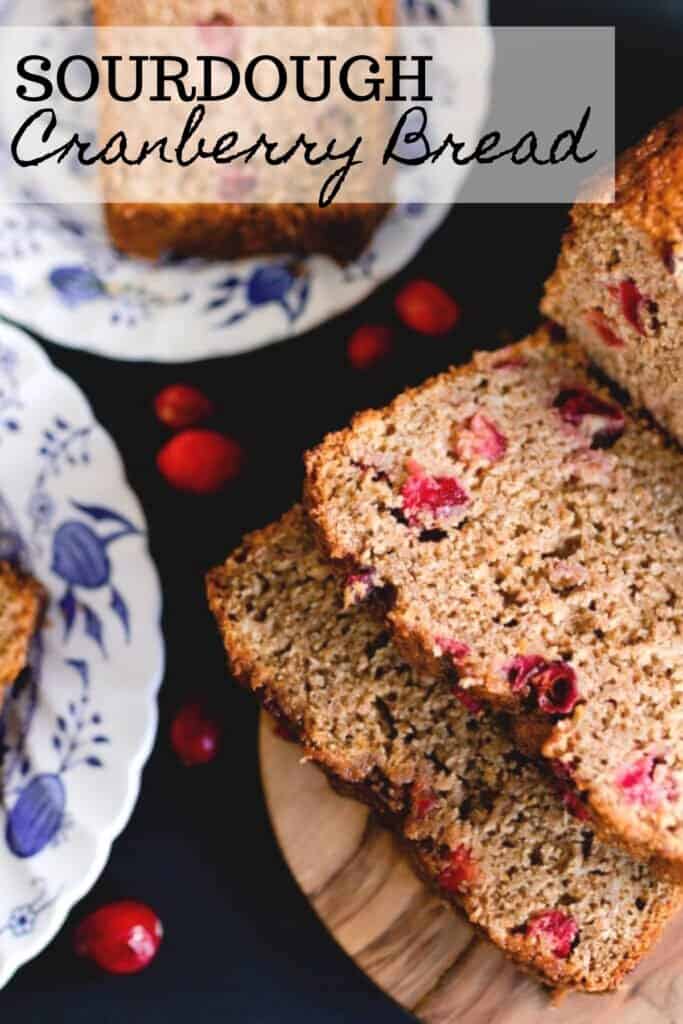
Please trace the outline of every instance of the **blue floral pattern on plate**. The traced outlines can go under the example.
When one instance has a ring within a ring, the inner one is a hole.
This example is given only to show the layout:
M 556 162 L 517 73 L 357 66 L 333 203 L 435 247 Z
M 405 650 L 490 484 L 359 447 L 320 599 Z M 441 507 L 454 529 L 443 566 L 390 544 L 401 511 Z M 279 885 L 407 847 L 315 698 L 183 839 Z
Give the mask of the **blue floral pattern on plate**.
M 236 261 L 208 262 L 195 258 L 166 258 L 154 263 L 127 258 L 111 248 L 99 208 L 92 204 L 52 206 L 34 204 L 40 198 L 0 163 L 0 312 L 58 343 L 117 358 L 180 361 L 235 354 L 301 333 L 357 304 L 375 288 L 406 265 L 447 214 L 448 207 L 415 203 L 395 206 L 360 259 L 342 268 L 326 257 L 314 256 L 295 260 L 258 258 Z M 402 21 L 436 31 L 443 24 L 486 25 L 487 0 L 398 0 Z M 0 9 L 0 24 L 88 25 L 91 5 L 83 0 L 56 3 L 45 0 L 30 0 L 31 18 L 27 21 L 26 0 L 8 0 Z M 488 99 L 489 62 L 484 58 L 467 81 L 466 115 L 474 128 L 484 121 Z M 59 62 L 58 33 L 45 34 L 41 48 Z M 79 190 L 92 187 L 82 169 L 64 165 L 59 173 L 78 177 Z M 34 203 L 1 205 L 2 198 L 16 199 L 17 193 Z M 461 167 L 462 175 L 454 179 L 454 196 L 466 173 Z M 465 95 L 462 81 L 454 82 L 454 93 Z M 2 88 L 2 35 L 0 31 L 0 84 Z M 88 46 L 88 29 L 84 29 L 84 47 Z
M 82 392 L 50 363 L 40 348 L 20 330 L 0 322 L 0 556 L 37 575 L 50 595 L 44 623 L 32 643 L 28 665 L 5 702 L 0 715 L 0 878 L 5 880 L 0 899 L 0 984 L 50 940 L 74 902 L 86 892 L 104 866 L 112 841 L 132 810 L 143 765 L 156 730 L 156 693 L 163 667 L 159 584 L 147 550 L 144 516 L 123 475 L 120 459 L 109 437 L 95 422 Z

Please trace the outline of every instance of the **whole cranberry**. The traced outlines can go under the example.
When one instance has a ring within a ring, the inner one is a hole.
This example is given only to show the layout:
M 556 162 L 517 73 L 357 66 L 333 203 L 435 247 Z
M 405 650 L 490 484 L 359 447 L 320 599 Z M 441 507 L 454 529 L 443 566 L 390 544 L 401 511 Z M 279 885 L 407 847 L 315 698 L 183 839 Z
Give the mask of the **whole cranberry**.
M 169 483 L 179 490 L 196 494 L 214 494 L 238 475 L 244 463 L 244 451 L 236 441 L 215 431 L 202 429 L 189 429 L 176 435 L 162 447 L 157 456 L 158 469 Z
M 77 928 L 73 939 L 77 955 L 89 958 L 105 971 L 116 974 L 129 974 L 138 972 L 145 968 L 156 955 L 163 936 L 162 923 L 152 909 L 145 904 L 133 901 L 120 901 L 105 905 L 83 919 Z
M 204 393 L 197 388 L 184 384 L 175 384 L 162 389 L 155 398 L 154 406 L 157 417 L 166 426 L 174 430 L 178 430 L 192 426 L 211 416 L 214 408 L 212 403 Z
M 438 285 L 428 280 L 414 280 L 405 285 L 395 298 L 395 307 L 399 317 L 407 326 L 420 333 L 427 335 L 439 335 L 447 333 L 455 326 L 460 317 L 460 307 L 453 298 Z
M 189 767 L 210 762 L 216 755 L 219 749 L 222 730 L 220 723 L 208 714 L 207 710 L 201 702 L 195 701 L 182 706 L 176 714 L 171 725 L 170 737 L 173 748 L 183 764 Z
M 392 333 L 389 327 L 378 325 L 365 325 L 356 329 L 351 336 L 347 346 L 347 357 L 350 364 L 355 370 L 367 370 L 373 368 L 390 354 L 392 347 Z

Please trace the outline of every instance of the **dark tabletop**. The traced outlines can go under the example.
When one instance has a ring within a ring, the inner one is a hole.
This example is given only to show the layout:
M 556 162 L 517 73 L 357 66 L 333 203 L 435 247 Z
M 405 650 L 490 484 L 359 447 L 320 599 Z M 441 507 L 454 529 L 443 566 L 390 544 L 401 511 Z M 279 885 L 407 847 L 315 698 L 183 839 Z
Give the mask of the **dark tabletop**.
M 94 891 L 76 908 L 51 946 L 14 978 L 0 998 L 4 1015 L 22 1022 L 85 1024 L 204 1024 L 234 1020 L 244 1024 L 369 1021 L 392 1024 L 408 1019 L 361 974 L 328 936 L 287 871 L 269 826 L 258 775 L 256 738 L 257 712 L 251 699 L 226 681 L 223 652 L 204 604 L 202 573 L 226 555 L 244 532 L 268 523 L 298 498 L 302 478 L 301 453 L 328 430 L 341 426 L 355 409 L 382 403 L 400 389 L 466 357 L 473 347 L 490 347 L 533 327 L 541 283 L 552 266 L 567 212 L 563 207 L 458 206 L 410 266 L 360 306 L 299 339 L 239 357 L 175 367 L 114 362 L 46 345 L 51 358 L 80 384 L 120 448 L 132 484 L 147 511 L 153 552 L 163 580 L 168 669 L 160 697 L 160 729 L 136 809 Z M 617 24 L 617 140 L 620 148 L 680 102 L 680 56 L 683 45 L 682 0 L 574 0 L 492 0 L 492 20 L 498 24 Z M 175 494 L 158 478 L 153 459 L 165 436 L 150 408 L 160 387 L 180 380 L 196 384 L 218 401 L 216 425 L 243 442 L 250 460 L 244 476 L 217 498 L 197 499 Z M 106 977 L 72 955 L 73 923 L 91 908 L 120 897 L 151 903 L 163 920 L 167 935 L 157 960 L 140 976 Z M 414 276 L 430 277 L 446 286 L 464 306 L 462 320 L 453 336 L 430 341 L 399 329 L 394 358 L 366 375 L 355 372 L 345 362 L 345 342 L 353 328 L 365 322 L 393 322 L 392 299 L 399 283 Z M 169 748 L 168 725 L 177 704 L 198 692 L 207 696 L 227 722 L 223 749 L 211 766 L 183 769 Z

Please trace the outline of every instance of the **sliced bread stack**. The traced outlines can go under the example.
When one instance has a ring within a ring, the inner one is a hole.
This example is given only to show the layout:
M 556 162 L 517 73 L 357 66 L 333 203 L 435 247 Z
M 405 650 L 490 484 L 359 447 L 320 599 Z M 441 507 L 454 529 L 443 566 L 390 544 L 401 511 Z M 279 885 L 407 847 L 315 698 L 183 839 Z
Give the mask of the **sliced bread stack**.
M 644 953 L 683 896 L 683 458 L 674 441 L 604 386 L 581 347 L 544 330 L 517 345 L 483 355 L 400 396 L 386 409 L 359 414 L 348 429 L 331 435 L 306 458 L 305 506 L 253 537 L 209 576 L 208 590 L 233 672 L 297 737 L 307 752 L 332 778 L 377 809 L 410 845 L 421 872 L 512 958 L 551 986 L 599 991 L 613 988 Z
M 375 807 L 407 839 L 422 872 L 445 898 L 462 906 L 470 920 L 519 964 L 553 986 L 597 991 L 613 988 L 646 951 L 679 904 L 683 891 L 632 858 L 594 839 L 590 824 L 568 813 L 561 796 L 543 783 L 536 770 L 481 712 L 463 706 L 449 680 L 425 681 L 406 665 L 380 620 L 365 604 L 346 610 L 334 571 L 319 552 L 303 510 L 296 508 L 278 523 L 254 535 L 208 578 L 209 600 L 228 652 L 232 671 L 303 745 L 306 755 L 354 795 Z

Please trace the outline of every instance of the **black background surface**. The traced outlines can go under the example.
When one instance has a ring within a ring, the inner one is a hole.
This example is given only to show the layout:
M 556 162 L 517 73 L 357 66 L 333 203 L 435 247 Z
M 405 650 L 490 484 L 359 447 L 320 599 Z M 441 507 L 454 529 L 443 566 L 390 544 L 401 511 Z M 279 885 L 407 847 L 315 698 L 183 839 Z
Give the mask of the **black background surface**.
M 357 308 L 301 338 L 241 357 L 170 367 L 109 361 L 47 345 L 51 358 L 80 384 L 123 454 L 130 480 L 145 508 L 164 591 L 168 670 L 160 698 L 160 730 L 135 812 L 95 889 L 74 911 L 52 946 L 19 972 L 0 997 L 3 1014 L 24 1024 L 61 1021 L 77 1024 L 238 1021 L 242 1024 L 372 1021 L 376 1024 L 395 1024 L 408 1018 L 369 982 L 327 935 L 295 885 L 281 858 L 267 820 L 257 769 L 256 738 L 257 713 L 250 698 L 225 682 L 223 651 L 204 605 L 202 572 L 223 558 L 244 532 L 265 524 L 288 508 L 301 492 L 301 453 L 329 430 L 341 426 L 355 409 L 382 403 L 401 388 L 466 357 L 473 347 L 492 347 L 533 327 L 541 283 L 552 267 L 567 212 L 563 207 L 458 206 L 410 267 Z M 638 2 L 492 0 L 494 24 L 617 24 L 617 141 L 620 149 L 681 101 L 680 70 L 683 51 L 683 0 L 642 0 Z M 240 439 L 250 455 L 244 477 L 217 498 L 188 498 L 171 491 L 155 472 L 154 457 L 166 435 L 153 416 L 150 403 L 161 386 L 181 380 L 199 385 L 218 402 L 216 425 Z M 155 963 L 139 976 L 112 979 L 74 957 L 71 945 L 74 922 L 88 910 L 117 897 L 151 903 L 164 921 L 167 936 Z M 357 324 L 393 321 L 392 299 L 400 283 L 418 275 L 441 282 L 463 304 L 463 317 L 452 337 L 426 340 L 399 328 L 394 358 L 375 371 L 360 375 L 345 364 L 345 341 Z M 223 752 L 212 765 L 190 770 L 180 767 L 168 744 L 168 723 L 177 704 L 196 693 L 208 694 L 226 721 Z

